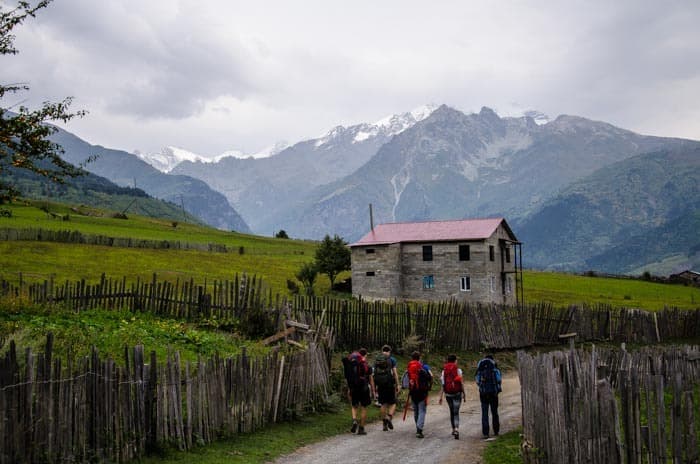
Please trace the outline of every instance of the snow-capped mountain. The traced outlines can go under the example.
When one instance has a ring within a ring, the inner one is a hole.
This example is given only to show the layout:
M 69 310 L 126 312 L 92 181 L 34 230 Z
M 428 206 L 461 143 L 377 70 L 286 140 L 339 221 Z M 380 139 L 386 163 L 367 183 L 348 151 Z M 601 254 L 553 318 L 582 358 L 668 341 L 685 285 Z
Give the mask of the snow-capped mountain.
M 398 134 L 411 127 L 418 122 L 428 117 L 434 111 L 438 108 L 438 105 L 432 104 L 424 105 L 402 114 L 396 114 L 385 117 L 373 123 L 363 123 L 346 128 L 343 126 L 337 126 L 316 140 L 315 146 L 320 147 L 330 142 L 349 131 L 354 133 L 353 143 L 361 142 L 373 137 L 381 136 L 390 137 Z
M 214 157 L 208 157 L 196 154 L 181 148 L 170 146 L 163 148 L 160 153 L 150 154 L 137 151 L 135 153 L 138 157 L 162 172 L 169 173 L 178 165 L 184 161 L 189 161 L 195 163 L 216 163 L 225 158 L 230 157 L 242 159 L 251 158 L 258 159 L 275 155 L 289 146 L 287 142 L 278 142 L 256 153 L 250 154 L 246 154 L 238 150 L 229 150 L 221 154 Z
M 183 161 L 201 162 L 205 163 L 219 161 L 215 158 L 208 158 L 177 147 L 169 146 L 162 149 L 160 153 L 142 153 L 137 150 L 134 154 L 144 161 L 151 165 L 160 171 L 165 173 L 169 173 L 176 166 Z

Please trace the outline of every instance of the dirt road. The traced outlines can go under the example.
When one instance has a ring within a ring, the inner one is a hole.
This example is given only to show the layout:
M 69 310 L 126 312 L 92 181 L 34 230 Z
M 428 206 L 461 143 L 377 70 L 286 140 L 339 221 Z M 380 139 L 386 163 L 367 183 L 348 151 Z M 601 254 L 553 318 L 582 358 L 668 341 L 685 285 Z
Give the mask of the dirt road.
M 381 422 L 368 425 L 366 436 L 359 436 L 348 433 L 302 448 L 291 454 L 273 461 L 278 464 L 291 464 L 295 463 L 314 464 L 374 463 L 397 462 L 404 464 L 445 463 L 445 464 L 482 463 L 481 455 L 486 444 L 481 438 L 481 411 L 476 386 L 472 383 L 467 386 L 467 397 L 460 410 L 460 439 L 456 440 L 452 437 L 447 404 L 438 405 L 438 396 L 434 395 L 430 398 L 424 432 L 425 439 L 416 438 L 412 411 L 408 412 L 406 420 L 402 421 L 402 413 L 397 413 L 394 422 L 394 431 L 383 432 Z M 499 412 L 502 434 L 512 430 L 521 425 L 521 405 L 520 388 L 517 373 L 511 372 L 503 377 L 503 392 L 499 396 Z

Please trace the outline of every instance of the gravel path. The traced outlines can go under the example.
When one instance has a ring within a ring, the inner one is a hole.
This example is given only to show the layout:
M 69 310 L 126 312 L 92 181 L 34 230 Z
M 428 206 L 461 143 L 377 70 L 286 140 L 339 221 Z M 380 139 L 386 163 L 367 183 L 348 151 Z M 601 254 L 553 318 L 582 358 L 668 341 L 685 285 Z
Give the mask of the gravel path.
M 291 464 L 295 463 L 312 464 L 374 463 L 397 462 L 405 464 L 443 463 L 447 464 L 482 463 L 481 455 L 486 444 L 481 438 L 481 412 L 476 386 L 472 383 L 467 386 L 467 397 L 460 410 L 460 439 L 456 440 L 452 437 L 448 411 L 446 402 L 438 406 L 438 395 L 431 396 L 428 407 L 423 439 L 416 438 L 412 411 L 408 411 L 406 421 L 402 420 L 403 412 L 397 412 L 393 422 L 394 431 L 383 432 L 381 421 L 367 426 L 367 435 L 359 436 L 348 433 L 311 445 L 301 448 L 295 452 L 277 459 L 275 464 Z M 520 388 L 517 373 L 511 372 L 503 377 L 503 391 L 499 396 L 499 412 L 502 434 L 521 426 L 521 403 Z M 351 421 L 348 417 L 348 428 Z

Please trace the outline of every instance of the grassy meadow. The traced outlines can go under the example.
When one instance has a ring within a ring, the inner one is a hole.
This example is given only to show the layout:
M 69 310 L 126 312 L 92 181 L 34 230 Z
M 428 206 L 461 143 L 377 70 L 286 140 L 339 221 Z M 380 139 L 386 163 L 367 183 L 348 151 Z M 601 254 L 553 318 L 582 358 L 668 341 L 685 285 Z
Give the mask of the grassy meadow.
M 109 212 L 83 207 L 77 208 L 82 214 L 77 214 L 67 205 L 50 204 L 48 209 L 57 214 L 70 216 L 68 221 L 53 218 L 40 209 L 46 202 L 2 206 L 12 212 L 12 218 L 0 217 L 0 228 L 67 230 L 76 230 L 86 234 L 154 240 L 168 240 L 192 243 L 225 245 L 234 252 L 224 253 L 189 250 L 157 250 L 43 242 L 0 241 L 0 279 L 17 280 L 20 273 L 27 281 L 39 281 L 53 277 L 57 281 L 85 279 L 96 282 L 102 273 L 113 278 L 150 279 L 153 273 L 164 279 L 194 279 L 199 282 L 234 278 L 235 274 L 245 273 L 260 276 L 273 294 L 288 295 L 287 280 L 295 280 L 295 274 L 303 264 L 313 259 L 317 242 L 289 239 L 280 239 L 223 231 L 194 224 L 178 223 L 175 227 L 172 221 L 135 216 L 124 219 L 112 218 Z M 668 306 L 683 308 L 700 308 L 700 289 L 678 285 L 669 285 L 629 279 L 619 279 L 525 270 L 523 277 L 525 302 L 548 302 L 562 306 L 573 304 L 606 304 L 616 307 L 633 307 L 648 310 L 658 310 Z M 319 275 L 314 286 L 317 296 L 330 293 L 330 283 L 326 275 Z M 337 277 L 338 281 L 350 276 L 348 271 Z
M 57 281 L 85 279 L 90 282 L 98 281 L 102 272 L 113 279 L 126 276 L 127 280 L 150 279 L 153 273 L 164 279 L 194 279 L 198 282 L 231 279 L 237 274 L 245 273 L 262 277 L 267 287 L 275 293 L 287 294 L 287 279 L 294 280 L 294 275 L 302 264 L 313 259 L 316 245 L 309 241 L 278 239 L 218 230 L 213 228 L 179 222 L 174 228 L 171 221 L 135 216 L 124 219 L 111 218 L 107 213 L 93 211 L 94 217 L 74 214 L 66 205 L 51 205 L 51 211 L 57 214 L 69 214 L 70 221 L 55 220 L 35 206 L 12 205 L 3 207 L 12 211 L 12 218 L 0 217 L 0 228 L 63 230 L 76 230 L 86 234 L 153 240 L 166 240 L 204 244 L 222 244 L 235 251 L 227 253 L 188 250 L 120 248 L 115 247 L 46 242 L 18 241 L 0 241 L 0 277 L 12 281 L 17 279 L 21 272 L 25 281 L 41 281 L 52 277 Z M 323 293 L 324 277 L 318 279 L 319 292 Z M 326 291 L 330 285 L 326 277 Z

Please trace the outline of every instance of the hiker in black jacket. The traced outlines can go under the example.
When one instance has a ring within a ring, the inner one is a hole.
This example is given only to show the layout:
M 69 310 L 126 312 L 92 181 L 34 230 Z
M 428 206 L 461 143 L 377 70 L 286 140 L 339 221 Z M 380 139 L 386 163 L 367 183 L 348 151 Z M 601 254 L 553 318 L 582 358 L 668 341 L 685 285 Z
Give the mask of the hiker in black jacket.
M 374 382 L 375 391 L 377 400 L 381 406 L 380 413 L 383 423 L 383 431 L 393 430 L 393 415 L 395 411 L 397 402 L 397 395 L 400 390 L 400 386 L 397 369 L 397 361 L 391 354 L 391 346 L 384 345 L 380 354 L 376 357 L 372 375 Z
M 500 426 L 498 411 L 498 395 L 501 391 L 501 373 L 492 354 L 488 354 L 478 363 L 475 378 L 479 390 L 482 413 L 482 434 L 484 439 L 489 439 L 489 408 L 491 411 L 493 431 L 495 436 L 499 436 Z

